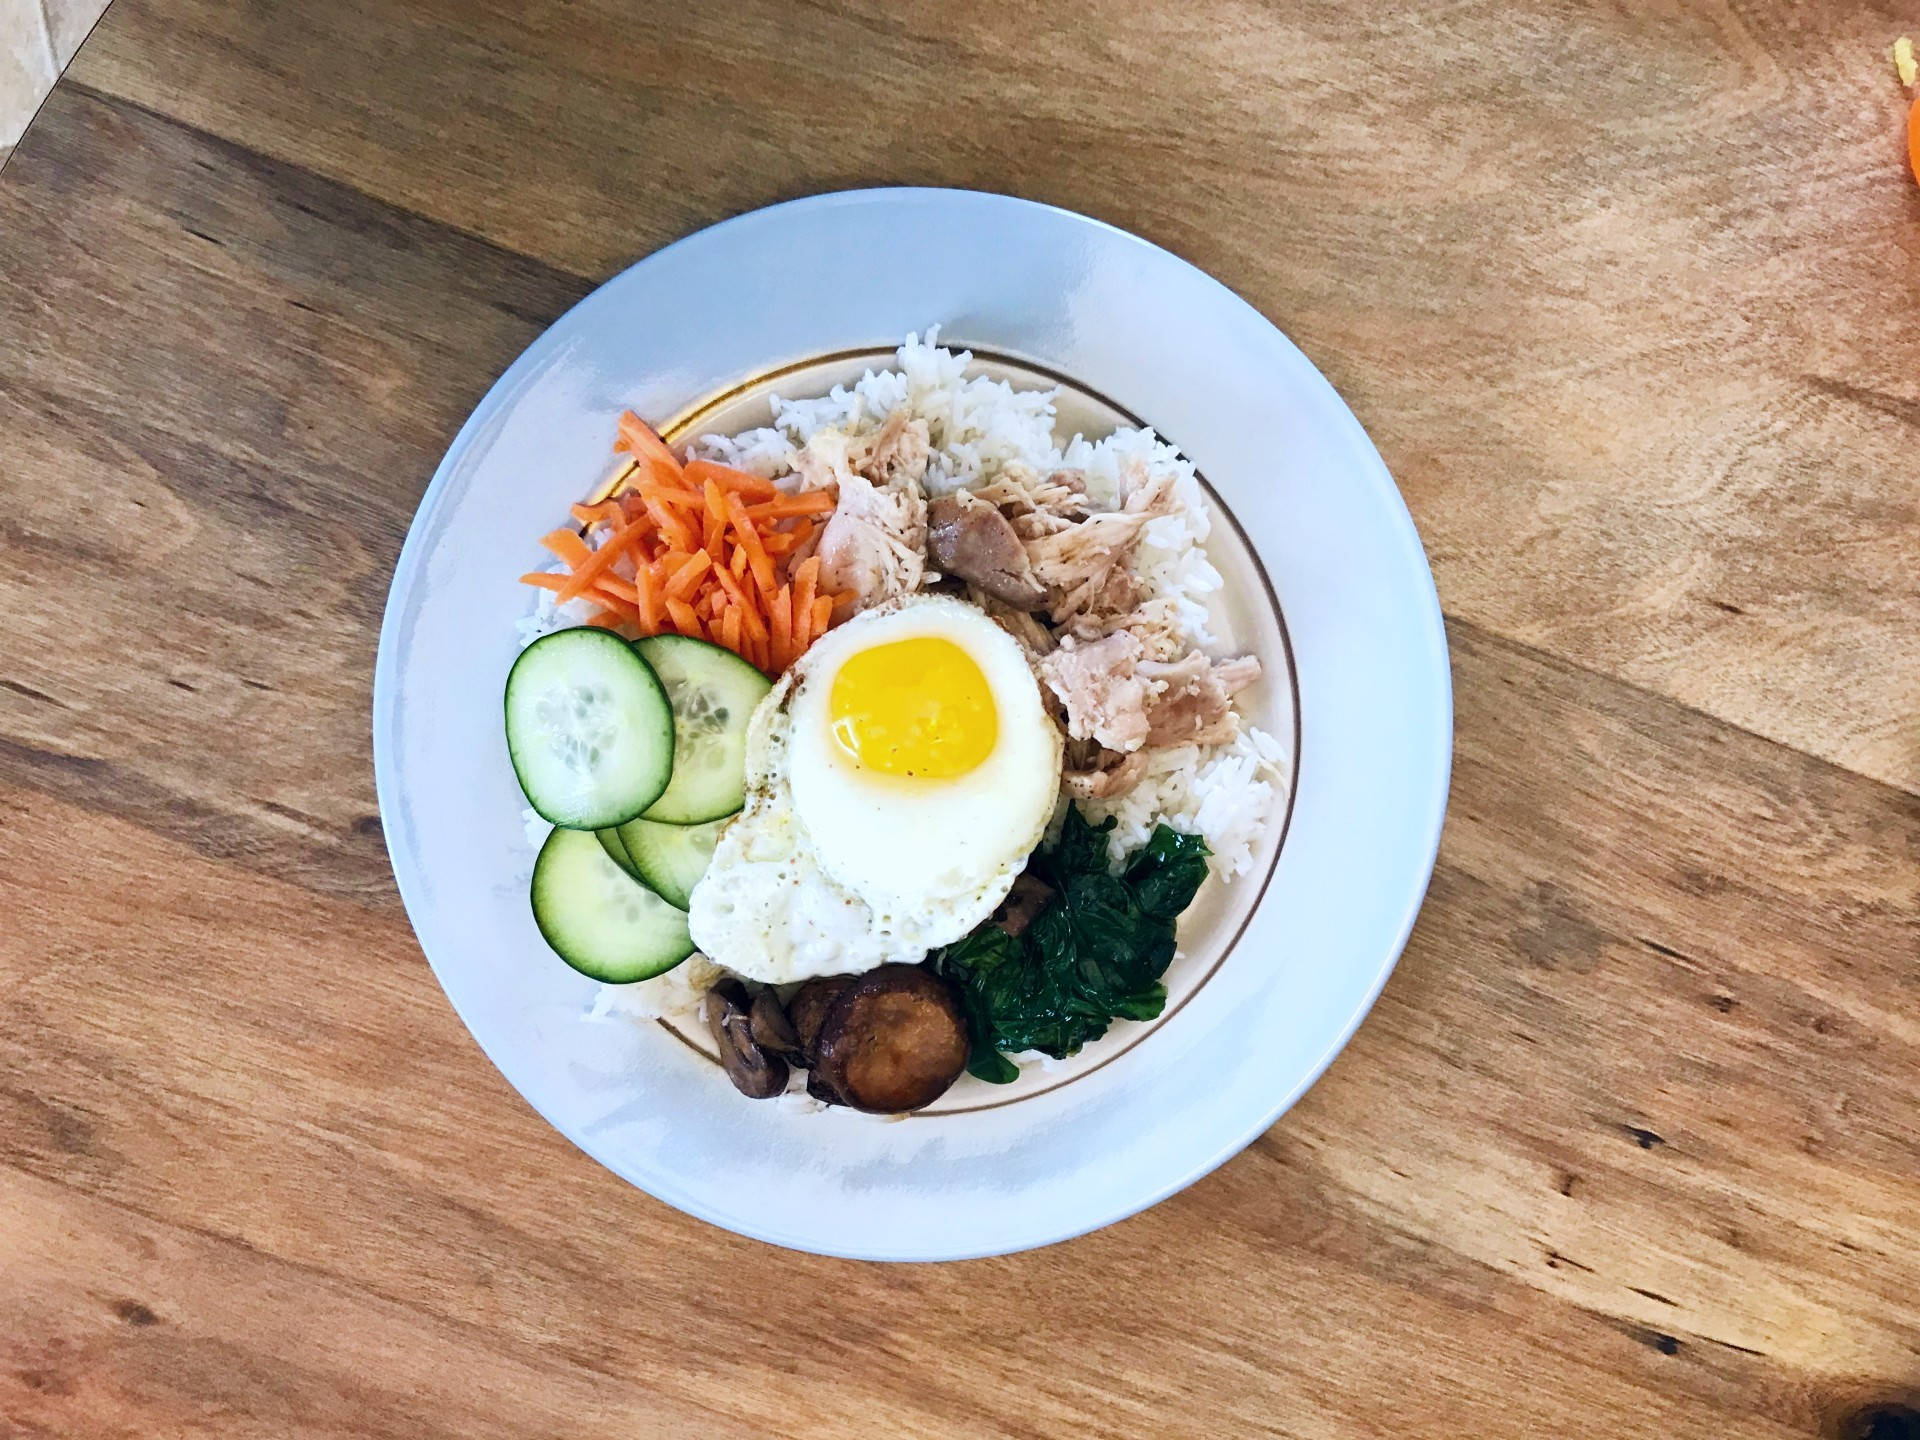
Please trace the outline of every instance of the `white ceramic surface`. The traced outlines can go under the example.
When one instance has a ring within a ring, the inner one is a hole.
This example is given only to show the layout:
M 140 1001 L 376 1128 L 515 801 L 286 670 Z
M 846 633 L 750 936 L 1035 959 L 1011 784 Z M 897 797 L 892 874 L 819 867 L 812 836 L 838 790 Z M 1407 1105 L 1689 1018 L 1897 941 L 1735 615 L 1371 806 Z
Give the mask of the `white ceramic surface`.
M 1444 810 L 1451 748 L 1450 676 L 1438 604 L 1416 533 L 1379 457 L 1335 392 L 1281 333 L 1218 283 L 1157 247 L 1083 217 L 1005 196 L 898 188 L 826 195 L 749 214 L 676 243 L 621 273 L 561 319 L 506 372 L 461 431 L 425 495 L 395 573 L 375 671 L 374 740 L 381 813 L 401 894 L 436 976 L 484 1051 L 543 1116 L 602 1163 L 664 1201 L 730 1229 L 796 1248 L 875 1259 L 953 1259 L 1049 1243 L 1124 1217 L 1190 1183 L 1258 1136 L 1315 1080 L 1365 1015 L 1405 942 L 1430 874 Z M 1220 967 L 1153 1033 L 1109 1062 L 1017 1103 L 890 1123 L 837 1110 L 815 1115 L 742 1100 L 698 1054 L 658 1027 L 582 1022 L 593 987 L 545 951 L 526 907 L 531 857 L 500 729 L 499 694 L 527 597 L 514 578 L 540 558 L 532 541 L 606 470 L 612 418 L 622 407 L 669 418 L 771 370 L 823 355 L 887 347 L 935 322 L 951 342 L 1062 374 L 1151 424 L 1193 459 L 1257 550 L 1286 619 L 1297 686 L 1299 763 L 1290 828 L 1260 905 Z

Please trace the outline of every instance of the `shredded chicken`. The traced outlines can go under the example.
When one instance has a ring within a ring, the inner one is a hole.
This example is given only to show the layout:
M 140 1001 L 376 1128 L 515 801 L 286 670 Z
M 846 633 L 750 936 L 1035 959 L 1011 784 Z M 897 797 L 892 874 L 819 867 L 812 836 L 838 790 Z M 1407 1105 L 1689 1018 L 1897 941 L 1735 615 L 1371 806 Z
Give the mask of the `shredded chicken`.
M 1089 741 L 1118 754 L 1177 745 L 1226 743 L 1237 733 L 1230 697 L 1260 679 L 1259 659 L 1249 655 L 1214 663 L 1197 650 L 1172 663 L 1147 658 L 1140 639 L 1130 630 L 1120 629 L 1094 641 L 1064 635 L 1055 651 L 1040 661 L 1039 674 L 1057 701 L 1069 742 Z
M 1085 615 L 1116 617 L 1131 609 L 1139 594 L 1127 566 L 1132 549 L 1149 522 L 1177 509 L 1171 474 L 1149 482 L 1143 475 L 1132 480 L 1121 510 L 1095 513 L 1070 527 L 1027 540 L 1027 551 L 1036 578 L 1050 590 L 1050 613 L 1056 624 L 1067 624 Z
M 1079 471 L 1061 470 L 1043 479 L 1029 467 L 1017 461 L 1004 465 L 994 478 L 971 493 L 999 507 L 1023 540 L 1031 540 L 1067 529 L 1087 517 L 1084 476 Z
M 1141 676 L 1156 686 L 1156 693 L 1147 710 L 1147 745 L 1153 748 L 1187 744 L 1209 745 L 1231 742 L 1238 726 L 1231 705 L 1231 696 L 1259 679 L 1262 670 L 1258 658 L 1250 655 L 1213 663 L 1197 651 L 1177 663 L 1142 661 L 1137 667 Z
M 1091 754 L 1071 753 L 1062 777 L 1062 785 L 1067 794 L 1076 799 L 1107 799 L 1126 794 L 1137 786 L 1147 773 L 1147 762 L 1144 750 L 1123 754 L 1090 745 Z
M 927 421 L 919 418 L 909 418 L 908 411 L 903 407 L 894 411 L 878 430 L 849 442 L 848 456 L 851 467 L 878 485 L 897 484 L 906 481 L 923 482 L 930 461 L 930 436 Z
M 917 590 L 925 572 L 927 506 L 917 480 L 904 472 L 879 487 L 851 467 L 847 437 L 831 431 L 814 435 L 797 458 L 796 467 L 809 487 L 830 484 L 838 486 L 837 506 L 818 536 L 822 588 L 854 593 L 856 611 Z
M 1137 750 L 1147 742 L 1150 730 L 1147 710 L 1154 693 L 1150 683 L 1137 672 L 1141 654 L 1139 643 L 1129 632 L 1122 630 L 1088 644 L 1067 635 L 1058 648 L 1039 663 L 1040 676 L 1062 704 L 1069 739 L 1092 740 L 1110 750 L 1125 753 Z
M 1055 649 L 1058 643 L 1053 633 L 1033 614 L 1010 606 L 976 586 L 968 585 L 965 597 L 984 611 L 1019 642 L 1027 653 L 1030 661 L 1036 663 Z

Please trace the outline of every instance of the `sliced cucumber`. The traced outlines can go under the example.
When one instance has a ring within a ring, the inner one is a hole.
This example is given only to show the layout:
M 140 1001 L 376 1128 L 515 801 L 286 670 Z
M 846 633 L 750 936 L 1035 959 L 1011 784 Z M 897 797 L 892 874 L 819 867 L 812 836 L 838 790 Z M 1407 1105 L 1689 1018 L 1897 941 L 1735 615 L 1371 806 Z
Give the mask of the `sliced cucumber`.
M 558 827 L 550 834 L 536 862 L 531 885 L 533 917 L 550 947 L 575 970 L 608 984 L 622 984 L 647 979 L 671 969 L 695 950 L 685 914 L 624 872 L 591 833 Z
M 578 627 L 547 634 L 524 650 L 508 675 L 505 698 L 507 743 L 516 774 L 532 808 L 554 825 L 585 830 L 608 828 L 633 818 L 662 798 L 671 778 L 675 747 L 673 714 L 666 691 L 645 660 L 615 634 L 595 627 Z
M 641 818 L 624 824 L 616 832 L 638 878 L 674 906 L 688 908 L 691 891 L 706 870 L 727 820 L 685 826 L 660 823 Z
M 604 828 L 593 833 L 611 859 L 632 877 L 645 883 L 644 878 L 636 867 L 621 839 L 617 828 Z
M 664 686 L 673 714 L 674 746 L 671 783 L 645 813 L 645 819 L 675 825 L 701 824 L 734 814 L 744 805 L 746 731 L 754 708 L 771 687 L 771 682 L 748 662 L 720 646 L 687 637 L 662 635 L 643 639 L 634 644 Z

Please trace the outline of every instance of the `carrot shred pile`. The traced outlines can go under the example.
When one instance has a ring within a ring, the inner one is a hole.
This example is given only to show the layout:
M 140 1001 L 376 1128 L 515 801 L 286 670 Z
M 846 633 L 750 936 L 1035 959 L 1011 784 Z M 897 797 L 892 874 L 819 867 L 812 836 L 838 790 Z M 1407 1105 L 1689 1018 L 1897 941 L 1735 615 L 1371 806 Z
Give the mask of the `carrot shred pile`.
M 826 630 L 853 595 L 823 590 L 817 548 L 824 519 L 837 502 L 831 489 L 787 493 L 759 476 L 700 458 L 682 462 L 653 428 L 630 411 L 621 414 L 615 451 L 631 457 L 611 493 L 570 508 L 578 528 L 560 527 L 540 540 L 570 572 L 522 575 L 523 583 L 552 590 L 558 603 L 581 599 L 598 608 L 588 623 L 629 635 L 676 633 L 721 644 L 768 674 L 779 674 Z M 595 548 L 583 534 L 597 525 L 611 532 Z

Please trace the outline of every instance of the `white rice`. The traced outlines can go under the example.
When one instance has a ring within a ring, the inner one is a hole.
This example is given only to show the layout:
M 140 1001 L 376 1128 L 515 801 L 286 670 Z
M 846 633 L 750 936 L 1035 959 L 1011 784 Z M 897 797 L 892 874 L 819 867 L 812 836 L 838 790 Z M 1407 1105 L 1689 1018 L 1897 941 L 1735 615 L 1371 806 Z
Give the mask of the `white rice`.
M 1041 474 L 1065 467 L 1085 472 L 1090 500 L 1110 508 L 1120 502 L 1124 469 L 1137 462 L 1153 480 L 1170 474 L 1180 509 L 1149 524 L 1135 552 L 1134 566 L 1145 600 L 1188 645 L 1217 654 L 1220 647 L 1209 626 L 1209 602 L 1224 583 L 1203 548 L 1210 529 L 1203 492 L 1190 462 L 1148 428 L 1121 428 L 1094 442 L 1076 434 L 1062 446 L 1054 439 L 1056 390 L 1021 391 L 985 376 L 967 374 L 973 355 L 938 346 L 938 326 L 905 339 L 890 370 L 869 372 L 813 400 L 772 397 L 773 425 L 730 436 L 707 434 L 693 442 L 690 452 L 772 478 L 792 471 L 800 448 L 815 434 L 833 428 L 853 437 L 876 430 L 901 406 L 928 423 L 932 453 L 925 487 L 935 495 L 988 482 L 1007 463 L 1018 460 Z M 1148 775 L 1131 793 L 1110 802 L 1081 802 L 1092 818 L 1118 817 L 1110 845 L 1115 860 L 1144 844 L 1158 822 L 1204 837 L 1210 849 L 1212 873 L 1224 881 L 1246 872 L 1264 827 L 1280 811 L 1290 780 L 1288 758 L 1276 738 L 1242 722 L 1233 741 L 1210 747 L 1188 746 L 1150 752 Z M 655 1017 L 687 1012 L 718 972 L 700 957 L 653 981 L 602 989 L 589 1016 Z M 593 608 L 579 601 L 556 607 L 552 592 L 538 589 L 532 610 L 517 622 L 522 647 L 548 632 L 585 622 Z M 529 810 L 528 840 L 538 846 L 548 828 Z
M 585 1018 L 596 1021 L 614 1018 L 629 1020 L 652 1020 L 689 1014 L 695 1010 L 706 991 L 723 977 L 725 972 L 697 951 L 685 961 L 665 973 L 648 980 L 625 984 L 601 985 Z
M 1254 847 L 1269 820 L 1278 812 L 1288 784 L 1288 760 L 1279 740 L 1244 722 L 1233 741 L 1212 747 L 1182 746 L 1149 752 L 1147 777 L 1128 794 L 1110 801 L 1081 802 L 1083 812 L 1096 821 L 1118 817 L 1109 848 L 1115 859 L 1142 846 L 1160 821 L 1178 830 L 1203 836 L 1211 852 L 1211 872 L 1225 881 L 1248 871 Z
M 837 386 L 823 398 L 794 400 L 773 396 L 774 425 L 733 436 L 703 435 L 693 444 L 694 453 L 771 477 L 791 469 L 797 451 L 815 433 L 832 427 L 854 437 L 875 430 L 901 405 L 928 422 L 933 453 L 925 485 L 935 495 L 984 482 L 1011 459 L 1043 470 L 1061 463 L 1053 435 L 1055 391 L 1016 391 L 1006 382 L 966 374 L 973 356 L 937 347 L 937 325 L 923 339 L 911 334 L 896 353 L 897 370 L 867 372 L 851 386 Z

